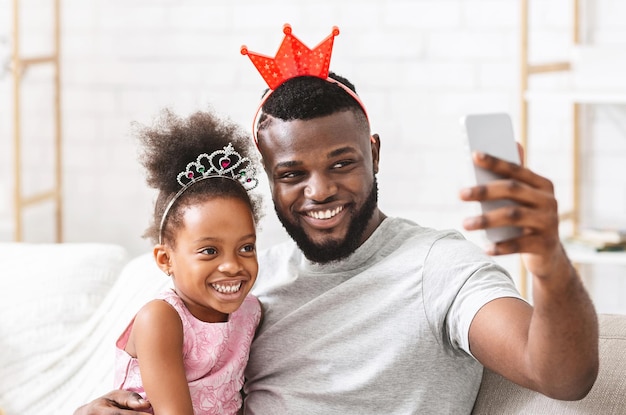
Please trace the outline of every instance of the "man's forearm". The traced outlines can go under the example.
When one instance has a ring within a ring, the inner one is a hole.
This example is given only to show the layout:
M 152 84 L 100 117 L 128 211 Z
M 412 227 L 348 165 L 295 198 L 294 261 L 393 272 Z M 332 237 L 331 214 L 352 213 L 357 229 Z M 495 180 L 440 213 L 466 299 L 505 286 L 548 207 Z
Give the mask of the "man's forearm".
M 598 366 L 598 325 L 596 312 L 577 272 L 567 260 L 559 274 L 548 278 L 533 277 L 533 295 L 534 309 L 529 330 L 527 355 L 530 365 L 534 369 L 538 386 L 548 395 L 555 398 L 570 400 L 580 399 L 586 395 L 591 388 L 597 376 Z

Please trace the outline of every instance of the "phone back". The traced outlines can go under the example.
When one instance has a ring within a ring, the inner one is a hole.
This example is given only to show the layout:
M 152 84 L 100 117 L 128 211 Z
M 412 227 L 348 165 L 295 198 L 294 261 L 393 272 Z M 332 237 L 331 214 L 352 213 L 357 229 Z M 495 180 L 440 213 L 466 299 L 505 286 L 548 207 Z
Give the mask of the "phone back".
M 519 154 L 515 140 L 512 123 L 509 115 L 505 113 L 489 113 L 487 114 L 471 114 L 463 117 L 462 122 L 465 128 L 468 146 L 470 151 L 480 151 L 510 162 L 520 164 Z M 521 228 L 512 226 L 490 228 L 485 230 L 488 239 L 493 242 L 497 242 L 521 236 Z M 491 181 L 501 179 L 502 177 L 482 168 L 476 166 L 472 163 L 477 184 L 485 184 Z M 503 207 L 514 205 L 514 201 L 507 199 L 480 202 L 483 213 Z

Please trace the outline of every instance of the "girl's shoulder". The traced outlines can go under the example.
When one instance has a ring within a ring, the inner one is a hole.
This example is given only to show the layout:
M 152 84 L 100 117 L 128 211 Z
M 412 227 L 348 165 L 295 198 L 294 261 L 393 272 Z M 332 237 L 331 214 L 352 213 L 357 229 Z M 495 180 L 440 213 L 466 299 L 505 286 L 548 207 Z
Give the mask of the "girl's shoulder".
M 135 317 L 134 326 L 140 325 L 155 328 L 170 326 L 180 326 L 181 322 L 179 314 L 172 304 L 162 299 L 153 299 L 144 305 L 137 313 Z
M 182 343 L 183 334 L 182 331 L 182 323 L 178 313 L 171 305 L 160 299 L 156 299 L 148 302 L 139 310 L 132 321 L 125 351 L 133 357 L 138 357 L 138 350 L 143 349 L 151 344 L 163 344 L 170 341 L 175 344 Z

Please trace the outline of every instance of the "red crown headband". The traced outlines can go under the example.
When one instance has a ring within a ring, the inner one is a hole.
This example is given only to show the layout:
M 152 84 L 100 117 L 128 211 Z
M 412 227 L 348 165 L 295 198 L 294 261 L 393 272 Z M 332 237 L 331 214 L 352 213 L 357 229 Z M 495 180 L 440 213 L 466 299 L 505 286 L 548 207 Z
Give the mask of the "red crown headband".
M 270 90 L 263 97 L 256 111 L 252 127 L 254 141 L 258 146 L 257 133 L 257 120 L 264 104 L 273 91 L 287 80 L 301 76 L 314 76 L 328 81 L 337 84 L 356 100 L 367 118 L 367 113 L 363 104 L 354 91 L 339 81 L 328 77 L 334 39 L 339 34 L 339 30 L 335 25 L 329 35 L 313 49 L 309 48 L 292 34 L 292 30 L 290 24 L 284 24 L 283 29 L 285 36 L 274 58 L 249 51 L 244 44 L 241 48 L 241 54 L 248 56 L 267 84 Z

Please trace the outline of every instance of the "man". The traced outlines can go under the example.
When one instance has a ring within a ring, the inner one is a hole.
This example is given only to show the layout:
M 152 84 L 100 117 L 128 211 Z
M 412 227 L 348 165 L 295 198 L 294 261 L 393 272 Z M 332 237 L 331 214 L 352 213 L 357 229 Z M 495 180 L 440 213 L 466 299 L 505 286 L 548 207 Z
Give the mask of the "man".
M 474 230 L 510 225 L 523 227 L 523 236 L 496 244 L 486 252 L 492 255 L 522 253 L 524 264 L 533 276 L 533 307 L 521 299 L 508 273 L 457 232 L 428 229 L 403 219 L 387 217 L 377 206 L 377 175 L 381 142 L 377 135 L 371 135 L 366 112 L 348 81 L 331 73 L 331 79 L 314 76 L 297 76 L 279 84 L 264 101 L 256 138 L 269 181 L 276 214 L 294 241 L 271 248 L 259 256 L 260 274 L 254 291 L 264 305 L 264 320 L 253 343 L 244 386 L 246 414 L 468 414 L 472 410 L 484 365 L 521 385 L 558 399 L 574 400 L 584 398 L 594 383 L 598 368 L 598 330 L 595 310 L 559 239 L 557 207 L 551 182 L 522 167 L 482 154 L 474 154 L 475 164 L 506 177 L 502 180 L 462 190 L 460 197 L 468 202 L 507 198 L 518 202 L 520 206 L 501 209 L 464 221 L 464 228 Z M 119 407 L 142 409 L 148 405 L 127 392 L 114 391 L 78 409 L 75 414 L 137 414 Z
M 247 414 L 414 413 L 470 413 L 478 389 L 483 365 L 524 386 L 558 399 L 581 399 L 594 383 L 598 367 L 596 314 L 590 300 L 558 239 L 557 205 L 550 182 L 527 169 L 481 154 L 474 155 L 474 163 L 509 178 L 460 192 L 462 200 L 475 201 L 507 198 L 520 202 L 520 207 L 508 208 L 466 220 L 464 226 L 470 230 L 507 225 L 523 226 L 524 236 L 496 244 L 488 252 L 495 255 L 520 252 L 533 280 L 534 308 L 519 298 L 507 273 L 458 234 L 428 229 L 398 218 L 388 218 L 377 208 L 377 183 L 380 137 L 370 136 L 369 125 L 360 105 L 333 83 L 314 77 L 297 77 L 283 83 L 265 103 L 258 133 L 258 144 L 269 181 L 277 215 L 295 242 L 273 247 L 259 257 L 261 273 L 256 290 L 265 308 L 264 322 L 254 342 L 247 371 L 246 404 Z M 107 400 L 97 400 L 79 410 L 76 414 L 130 414 L 135 412 L 106 410 Z M 129 405 L 131 396 L 119 391 L 108 396 Z

